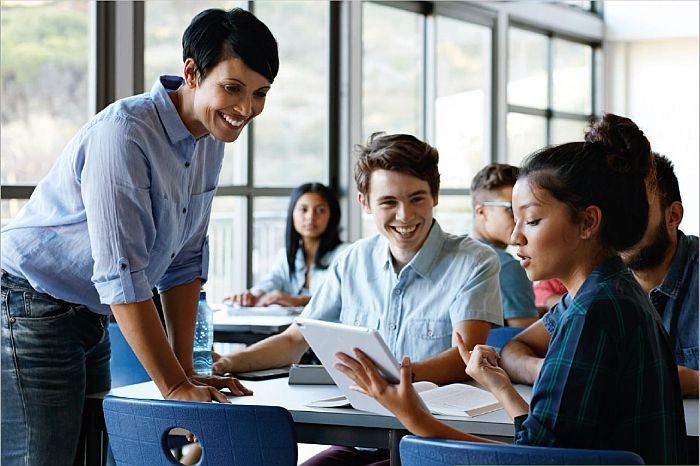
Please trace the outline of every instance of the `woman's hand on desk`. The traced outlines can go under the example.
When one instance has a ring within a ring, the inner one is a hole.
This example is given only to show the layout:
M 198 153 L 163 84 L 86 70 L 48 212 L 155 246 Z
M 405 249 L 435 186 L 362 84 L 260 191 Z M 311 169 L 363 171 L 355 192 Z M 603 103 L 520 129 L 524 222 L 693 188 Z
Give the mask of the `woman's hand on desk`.
M 245 292 L 232 295 L 224 300 L 225 303 L 228 302 L 242 306 L 256 306 L 258 303 L 259 296 L 254 294 L 249 291 L 245 291 Z
M 180 383 L 173 387 L 168 392 L 163 394 L 164 399 L 169 400 L 191 401 L 206 402 L 214 401 L 222 403 L 231 403 L 226 396 L 215 388 L 211 386 L 195 384 L 191 379 L 185 379 Z
M 275 290 L 264 294 L 258 299 L 257 306 L 267 306 L 272 304 L 276 304 L 282 306 L 294 307 L 306 305 L 310 299 L 310 296 L 296 295 L 291 295 L 279 290 Z
M 209 376 L 203 375 L 195 374 L 190 376 L 190 380 L 194 386 L 212 387 L 218 390 L 225 389 L 227 388 L 233 396 L 243 396 L 252 395 L 253 391 L 247 388 L 237 379 L 233 377 L 214 375 Z

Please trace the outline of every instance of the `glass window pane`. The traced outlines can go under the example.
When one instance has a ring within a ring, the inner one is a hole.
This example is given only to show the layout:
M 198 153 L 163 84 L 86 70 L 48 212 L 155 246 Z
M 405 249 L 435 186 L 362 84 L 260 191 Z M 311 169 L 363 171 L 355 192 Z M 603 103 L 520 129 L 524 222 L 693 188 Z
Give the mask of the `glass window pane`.
M 591 114 L 592 72 L 592 50 L 590 46 L 554 38 L 553 43 L 553 110 L 584 114 Z
M 242 2 L 237 2 L 210 0 L 202 0 L 194 2 L 190 0 L 161 0 L 144 2 L 145 27 L 144 72 L 144 79 L 145 91 L 149 90 L 159 75 L 163 74 L 182 75 L 183 68 L 182 51 L 182 34 L 196 14 L 208 8 L 219 8 L 227 10 L 237 6 L 242 6 Z
M 390 133 L 408 133 L 420 137 L 420 123 L 422 118 L 421 91 L 422 69 L 422 40 L 421 15 L 386 6 L 365 2 L 363 6 L 363 61 L 362 65 L 363 81 L 362 90 L 363 142 L 373 133 L 379 131 Z
M 44 177 L 67 143 L 89 117 L 88 100 L 89 43 L 89 2 L 46 1 L 42 2 L 0 2 L 2 25 L 0 29 L 0 61 L 2 97 L 0 128 L 1 180 L 3 184 L 35 184 Z
M 170 0 L 166 1 L 152 1 L 144 2 L 145 13 L 144 82 L 145 87 L 144 91 L 149 91 L 158 77 L 163 74 L 182 76 L 183 67 L 182 52 L 182 34 L 196 14 L 208 8 L 217 8 L 228 9 L 238 6 L 242 2 L 218 1 L 211 0 L 194 2 L 187 0 Z M 246 184 L 247 167 L 243 141 L 247 129 L 236 143 L 225 145 L 225 155 L 218 185 L 239 185 Z
M 268 95 L 265 109 L 262 115 L 256 119 L 253 131 L 254 139 L 254 185 L 275 186 L 293 186 L 312 181 L 328 182 L 328 92 L 329 72 L 328 53 L 329 33 L 329 2 L 286 1 L 282 2 L 254 2 L 255 14 L 270 28 L 278 42 L 280 57 L 280 70 Z
M 21 199 L 4 199 L 0 201 L 0 227 L 4 227 L 4 226 L 15 218 L 23 206 L 26 204 L 27 200 Z
M 209 263 L 209 277 L 205 287 L 210 303 L 219 303 L 225 298 L 232 294 L 246 289 L 246 250 L 247 246 L 246 235 L 246 201 L 245 197 L 223 196 L 216 196 L 214 199 L 208 233 L 210 254 Z
M 508 61 L 508 74 L 507 99 L 509 104 L 543 109 L 547 108 L 548 79 L 547 74 L 547 58 L 548 38 L 544 35 L 510 27 L 508 43 L 509 50 Z
M 252 270 L 253 274 L 253 284 L 257 283 L 269 273 L 275 265 L 280 250 L 284 249 L 286 219 L 289 200 L 287 197 L 256 197 L 254 201 L 253 226 L 253 238 L 251 238 L 253 250 Z
M 564 119 L 554 118 L 551 122 L 551 144 L 559 144 L 568 142 L 583 141 L 585 131 L 588 126 L 587 121 Z
M 440 195 L 438 204 L 434 210 L 434 215 L 443 230 L 450 233 L 458 235 L 469 234 L 473 224 L 471 195 Z M 476 171 L 471 173 L 472 176 L 476 174 Z
M 507 146 L 508 158 L 507 163 L 517 166 L 519 166 L 523 158 L 546 145 L 546 119 L 543 117 L 514 113 L 510 112 L 507 117 Z
M 435 123 L 436 145 L 440 154 L 441 186 L 447 188 L 469 188 L 472 175 L 477 172 L 487 158 L 490 137 L 491 61 L 491 28 L 471 24 L 444 17 L 437 17 L 437 87 L 435 107 Z

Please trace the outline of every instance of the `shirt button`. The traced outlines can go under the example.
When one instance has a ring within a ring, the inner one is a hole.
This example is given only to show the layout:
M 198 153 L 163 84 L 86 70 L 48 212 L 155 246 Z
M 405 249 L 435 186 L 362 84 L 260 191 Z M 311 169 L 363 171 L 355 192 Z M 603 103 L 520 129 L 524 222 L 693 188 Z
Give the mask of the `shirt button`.
M 430 338 L 431 337 L 433 336 L 433 332 L 432 330 L 428 330 L 427 334 Z
M 400 289 L 395 289 L 394 293 L 398 296 L 401 295 L 402 290 Z
M 121 269 L 123 270 L 127 268 L 127 265 L 123 263 L 120 266 Z
M 395 324 L 394 323 L 391 327 L 392 330 L 396 330 L 397 329 L 397 325 Z
M 186 214 L 187 210 L 186 208 L 183 208 L 182 211 L 183 214 Z
M 185 166 L 186 168 L 190 167 L 190 162 L 188 161 L 189 162 L 185 162 Z

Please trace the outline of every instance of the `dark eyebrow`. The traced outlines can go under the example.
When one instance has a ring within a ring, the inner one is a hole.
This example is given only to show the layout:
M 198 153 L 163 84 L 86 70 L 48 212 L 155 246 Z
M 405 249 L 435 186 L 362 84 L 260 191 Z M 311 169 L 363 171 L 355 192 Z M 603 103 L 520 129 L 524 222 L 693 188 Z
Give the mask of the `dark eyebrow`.
M 419 190 L 417 191 L 410 194 L 409 193 L 409 197 L 413 197 L 419 195 L 427 195 L 428 193 L 428 191 L 426 190 Z
M 532 202 L 523 205 L 517 208 L 519 209 L 516 210 L 522 210 L 526 209 L 530 207 L 538 207 L 542 206 L 538 203 L 536 202 Z
M 409 198 L 422 195 L 428 195 L 428 191 L 426 190 L 419 190 L 409 194 L 408 195 Z M 397 198 L 394 196 L 382 196 L 377 198 L 377 202 L 389 200 L 394 200 Z
M 234 82 L 239 84 L 244 87 L 247 87 L 246 83 L 236 78 L 223 78 L 222 80 L 223 82 L 224 80 L 223 85 L 229 85 L 233 83 L 229 82 L 226 81 L 234 81 Z M 257 91 L 263 90 L 267 90 L 271 89 L 271 86 L 263 86 L 256 90 L 259 90 Z

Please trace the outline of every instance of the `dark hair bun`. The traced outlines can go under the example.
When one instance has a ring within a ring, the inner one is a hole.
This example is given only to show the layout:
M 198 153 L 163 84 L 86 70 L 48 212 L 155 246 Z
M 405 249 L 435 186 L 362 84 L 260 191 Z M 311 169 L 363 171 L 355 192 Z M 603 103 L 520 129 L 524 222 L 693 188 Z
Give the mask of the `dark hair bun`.
M 648 140 L 636 124 L 628 118 L 606 112 L 600 120 L 592 124 L 589 130 L 585 135 L 585 142 L 592 144 L 596 144 L 602 147 L 609 167 L 616 172 L 623 173 L 637 172 L 644 176 L 648 173 L 651 163 L 651 148 Z

